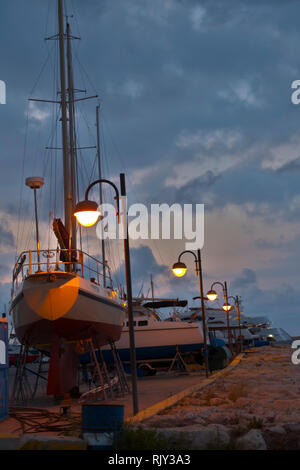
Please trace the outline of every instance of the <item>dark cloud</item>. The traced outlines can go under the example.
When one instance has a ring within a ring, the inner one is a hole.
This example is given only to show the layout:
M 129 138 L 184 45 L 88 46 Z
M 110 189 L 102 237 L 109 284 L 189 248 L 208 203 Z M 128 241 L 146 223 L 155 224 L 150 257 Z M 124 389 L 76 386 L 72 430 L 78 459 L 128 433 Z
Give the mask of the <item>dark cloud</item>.
M 10 299 L 10 292 L 11 284 L 9 283 L 0 283 L 0 312 L 4 311 L 4 309 L 5 305 L 7 310 L 8 310 L 8 306 Z
M 165 279 L 167 287 L 170 290 L 166 293 L 166 297 L 179 298 L 187 299 L 195 295 L 193 289 L 195 284 L 188 278 L 176 278 L 171 271 L 171 266 L 162 265 L 157 263 L 150 248 L 145 246 L 137 248 L 131 248 L 130 252 L 133 292 L 134 295 L 138 295 L 141 289 L 145 296 L 151 295 L 150 286 L 151 288 L 150 278 L 152 277 L 154 284 L 154 289 L 160 289 L 159 278 L 156 277 L 162 275 Z M 125 285 L 125 266 L 123 262 L 121 266 L 115 274 L 118 280 L 123 280 L 123 284 Z
M 246 268 L 245 268 L 240 275 L 240 276 L 233 280 L 232 284 L 232 288 L 235 289 L 243 288 L 251 286 L 256 284 L 257 279 L 256 278 L 256 273 L 252 269 Z
M 182 201 L 187 202 L 191 201 L 195 202 L 197 200 L 205 203 L 205 194 L 206 190 L 213 186 L 218 180 L 222 176 L 214 174 L 214 171 L 208 170 L 205 174 L 195 179 L 194 179 L 183 187 L 176 191 L 175 196 L 175 201 Z
M 5 246 L 10 246 L 10 247 L 14 246 L 14 238 L 13 234 L 7 227 L 7 225 L 5 221 L 4 220 L 0 220 L 0 244 L 3 248 Z
M 300 171 L 300 157 L 297 158 L 283 165 L 277 170 L 279 173 L 288 172 L 292 172 L 296 171 L 296 172 Z

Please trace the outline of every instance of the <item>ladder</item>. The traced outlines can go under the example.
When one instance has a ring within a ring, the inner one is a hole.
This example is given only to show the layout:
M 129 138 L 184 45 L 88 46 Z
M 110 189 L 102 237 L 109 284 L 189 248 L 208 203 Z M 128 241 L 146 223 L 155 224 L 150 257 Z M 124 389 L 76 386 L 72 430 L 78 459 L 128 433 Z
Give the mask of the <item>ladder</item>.
M 85 342 L 89 351 L 93 369 L 89 386 L 90 388 L 92 382 L 94 383 L 94 387 L 89 389 L 89 391 L 81 395 L 79 402 L 83 402 L 90 399 L 99 398 L 106 400 L 120 394 L 124 395 L 125 393 L 129 392 L 129 388 L 127 382 L 123 366 L 114 343 L 110 343 L 113 360 L 113 368 L 115 375 L 114 377 L 110 377 L 105 360 L 104 359 L 102 351 L 95 339 L 91 339 Z M 100 386 L 96 386 L 98 382 Z

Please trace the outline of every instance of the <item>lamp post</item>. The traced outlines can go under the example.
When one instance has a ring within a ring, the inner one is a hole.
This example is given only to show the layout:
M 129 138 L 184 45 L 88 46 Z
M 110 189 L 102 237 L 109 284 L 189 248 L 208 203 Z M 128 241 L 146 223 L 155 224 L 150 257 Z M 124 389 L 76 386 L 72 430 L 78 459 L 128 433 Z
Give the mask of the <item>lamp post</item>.
M 213 301 L 217 299 L 218 295 L 216 291 L 212 288 L 217 284 L 221 286 L 223 291 L 223 297 L 225 301 L 222 308 L 226 313 L 227 331 L 229 347 L 231 351 L 233 354 L 231 338 L 231 334 L 229 322 L 229 311 L 231 310 L 232 306 L 229 304 L 228 299 L 227 283 L 225 280 L 224 283 L 217 281 L 211 285 L 210 291 L 208 291 L 206 295 L 208 299 L 208 300 Z
M 241 332 L 240 314 L 240 299 L 238 295 L 234 297 L 231 297 L 234 299 L 235 303 L 235 307 L 237 314 L 238 322 L 239 332 L 239 336 L 240 352 L 242 352 L 243 348 L 243 344 Z
M 137 414 L 139 409 L 138 404 L 137 377 L 136 366 L 136 357 L 134 331 L 133 319 L 132 298 L 131 270 L 130 261 L 129 241 L 128 234 L 127 213 L 123 212 L 123 218 L 124 230 L 126 230 L 124 234 L 124 251 L 127 293 L 127 305 L 130 341 L 130 359 L 132 382 L 133 406 L 134 414 Z M 116 196 L 115 197 L 117 209 L 116 216 L 119 224 L 120 206 L 120 200 L 119 191 L 116 185 L 110 181 L 105 179 L 97 179 L 88 186 L 85 193 L 85 200 L 78 203 L 74 211 L 74 214 L 80 224 L 87 227 L 94 225 L 102 214 L 98 211 L 98 207 L 97 203 L 88 199 L 89 192 L 94 185 L 105 183 L 111 185 L 115 191 Z M 125 174 L 120 174 L 121 197 L 126 197 Z
M 240 299 L 238 295 L 237 294 L 235 302 L 235 306 L 238 316 L 239 331 L 240 343 L 240 352 L 244 351 L 243 350 L 243 341 L 241 333 L 240 315 Z
M 184 276 L 187 270 L 186 265 L 180 261 L 183 254 L 190 253 L 195 257 L 196 275 L 198 276 L 199 280 L 200 293 L 202 316 L 203 335 L 204 345 L 204 359 L 205 365 L 206 377 L 208 377 L 209 372 L 208 353 L 207 344 L 206 329 L 205 310 L 203 288 L 202 268 L 201 261 L 201 253 L 199 248 L 197 251 L 197 256 L 193 251 L 187 250 L 183 251 L 179 256 L 177 262 L 173 266 L 172 270 L 174 274 L 178 277 Z

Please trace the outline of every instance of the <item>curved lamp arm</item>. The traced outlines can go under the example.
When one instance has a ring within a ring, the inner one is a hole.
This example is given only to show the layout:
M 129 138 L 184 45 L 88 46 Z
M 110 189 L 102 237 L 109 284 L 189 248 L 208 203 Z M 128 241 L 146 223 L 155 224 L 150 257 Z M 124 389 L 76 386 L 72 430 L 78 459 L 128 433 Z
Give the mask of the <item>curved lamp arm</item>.
M 181 258 L 182 255 L 186 253 L 190 253 L 194 256 L 196 263 L 197 261 L 197 257 L 195 253 L 193 251 L 189 250 L 186 250 L 184 251 L 180 254 L 178 258 L 178 262 L 180 262 Z
M 120 214 L 119 207 L 119 191 L 116 185 L 110 181 L 106 179 L 98 179 L 91 183 L 87 188 L 85 194 L 85 200 L 88 200 L 88 194 L 91 188 L 95 185 L 99 183 L 106 183 L 110 185 L 114 188 L 116 194 L 115 201 L 116 199 L 117 211 L 117 220 L 119 224 L 119 212 Z
M 218 284 L 219 285 L 222 287 L 223 291 L 225 290 L 225 286 L 222 282 L 218 281 L 215 281 L 211 286 L 211 290 L 213 290 L 213 287 Z

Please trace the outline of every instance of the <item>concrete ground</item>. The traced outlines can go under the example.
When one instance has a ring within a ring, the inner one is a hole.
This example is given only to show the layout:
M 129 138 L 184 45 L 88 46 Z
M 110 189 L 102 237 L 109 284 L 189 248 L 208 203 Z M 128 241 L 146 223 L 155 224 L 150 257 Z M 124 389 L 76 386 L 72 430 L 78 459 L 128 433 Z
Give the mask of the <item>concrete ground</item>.
M 143 410 L 183 390 L 201 382 L 205 379 L 205 373 L 203 369 L 187 373 L 175 372 L 158 372 L 155 376 L 138 378 L 138 399 L 139 411 Z M 54 403 L 53 398 L 46 395 L 46 381 L 40 380 L 35 399 L 22 404 L 18 402 L 14 406 L 23 406 L 41 408 L 45 409 L 49 411 L 59 413 L 61 409 L 61 403 Z M 131 393 L 128 393 L 123 396 L 118 396 L 108 400 L 124 405 L 124 411 L 125 419 L 133 416 L 133 398 Z M 7 433 L 13 433 L 22 434 L 19 422 L 11 417 L 9 417 L 0 423 L 0 434 Z M 72 399 L 71 412 L 78 416 L 81 412 L 81 406 L 76 399 Z M 15 367 L 10 367 L 9 380 L 10 395 L 12 391 L 16 369 Z M 35 382 L 35 376 L 29 374 L 29 380 L 32 390 Z M 88 388 L 86 384 L 81 384 L 80 391 L 85 392 Z M 126 376 L 130 391 L 131 389 L 131 375 Z M 28 368 L 37 371 L 37 364 L 30 364 Z M 47 364 L 44 365 L 44 375 L 47 376 Z

